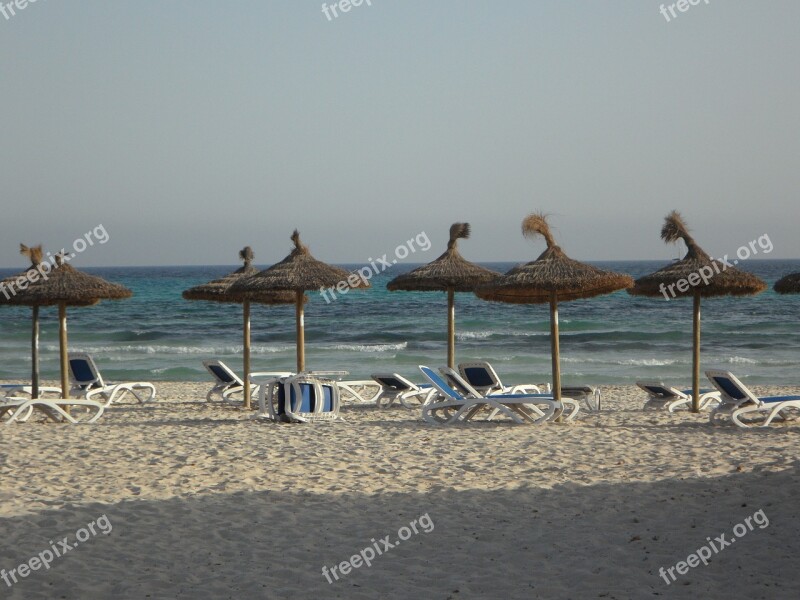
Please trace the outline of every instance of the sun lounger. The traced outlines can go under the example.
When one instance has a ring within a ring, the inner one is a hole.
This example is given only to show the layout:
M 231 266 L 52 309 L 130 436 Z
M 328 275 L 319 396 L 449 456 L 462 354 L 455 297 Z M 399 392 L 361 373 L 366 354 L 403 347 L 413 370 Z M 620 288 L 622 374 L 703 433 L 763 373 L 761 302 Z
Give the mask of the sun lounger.
M 474 388 L 483 394 L 492 394 L 496 393 L 517 394 L 521 393 L 528 394 L 550 393 L 550 384 L 521 384 L 510 386 L 505 386 L 490 363 L 483 361 L 459 363 L 458 367 L 459 375 Z M 584 402 L 589 411 L 600 411 L 600 389 L 590 386 L 577 386 L 567 387 L 561 386 L 562 397 Z
M 449 385 L 464 396 L 470 398 L 509 396 L 497 390 L 486 394 L 476 389 L 458 373 L 448 367 L 440 367 L 439 372 Z M 571 421 L 576 417 L 580 409 L 579 403 L 573 397 L 562 397 L 561 406 L 555 410 L 551 420 Z M 510 395 L 520 395 L 553 400 L 554 396 L 550 393 L 516 393 Z M 527 407 L 532 413 L 545 414 L 537 406 L 533 404 Z M 490 414 L 488 420 L 494 418 L 498 412 L 495 408 Z M 538 389 L 538 386 L 519 386 L 525 387 Z
M 429 397 L 423 405 L 422 414 L 424 420 L 431 423 L 446 424 L 469 421 L 482 411 L 486 410 L 507 416 L 514 422 L 540 424 L 552 417 L 557 409 L 563 410 L 563 404 L 547 397 L 525 394 L 504 394 L 482 397 L 467 397 L 449 385 L 445 379 L 428 367 L 421 365 L 420 370 L 441 395 Z M 457 378 L 458 373 L 453 372 Z
M 221 401 L 231 402 L 230 396 L 234 394 L 239 394 L 243 392 L 244 383 L 240 377 L 234 372 L 223 362 L 219 360 L 208 360 L 203 362 L 203 366 L 211 375 L 214 379 L 214 385 L 209 391 L 206 396 L 206 401 L 212 401 L 217 395 Z
M 70 396 L 92 400 L 98 397 L 103 399 L 104 408 L 110 406 L 114 401 L 118 400 L 127 393 L 132 394 L 141 404 L 153 400 L 156 394 L 154 384 L 146 382 L 129 382 L 114 384 L 108 384 L 104 381 L 91 356 L 84 353 L 69 353 L 68 358 L 71 382 Z
M 416 401 L 418 406 L 423 404 L 427 400 L 429 396 L 436 393 L 435 388 L 429 384 L 418 385 L 396 373 L 377 373 L 372 375 L 372 379 L 381 386 L 381 393 L 376 399 L 377 406 L 381 408 L 389 408 L 396 401 L 405 408 L 413 408 L 409 401 Z
M 337 381 L 336 384 L 339 389 L 340 397 L 340 401 L 353 401 L 358 403 L 369 404 L 376 402 L 383 392 L 382 386 L 374 380 L 349 380 L 347 381 Z
M 642 410 L 656 410 L 666 408 L 669 412 L 673 412 L 680 407 L 690 408 L 692 400 L 692 390 L 679 390 L 662 382 L 636 382 L 636 385 L 642 389 L 648 394 L 648 398 L 644 405 Z M 699 410 L 716 407 L 720 402 L 720 392 L 712 389 L 700 389 Z
M 340 399 L 338 386 L 334 380 L 302 374 L 288 377 L 276 378 L 259 386 L 259 412 L 255 417 L 260 418 L 266 417 L 273 421 L 288 422 L 307 422 L 335 420 L 339 418 Z
M 93 423 L 102 416 L 105 407 L 102 403 L 92 400 L 69 398 L 71 399 L 56 399 L 13 397 L 5 397 L 0 399 L 0 421 L 5 420 L 6 425 L 16 422 L 26 422 L 35 410 L 42 412 L 51 420 L 57 422 L 66 422 L 74 424 L 81 423 Z
M 27 384 L 0 384 L 0 396 L 12 396 L 16 397 L 27 396 L 32 396 L 33 390 L 32 386 Z M 39 392 L 40 396 L 52 394 L 58 397 L 62 396 L 62 391 L 60 387 L 39 386 Z
M 774 419 L 779 417 L 783 420 L 792 420 L 797 417 L 800 412 L 800 396 L 790 396 L 758 397 L 743 384 L 735 375 L 728 371 L 711 370 L 704 372 L 711 382 L 719 391 L 721 395 L 721 403 L 711 414 L 710 419 L 712 423 L 717 424 L 725 422 L 729 420 L 739 427 L 751 427 L 759 424 L 763 427 L 768 426 Z M 742 417 L 747 417 L 743 422 Z
M 594 412 L 601 410 L 601 391 L 599 387 L 588 386 L 561 386 L 561 393 L 562 397 L 569 397 L 578 401 L 582 401 L 586 404 L 587 410 Z
M 220 400 L 234 404 L 239 404 L 243 402 L 244 398 L 243 390 L 244 384 L 241 378 L 223 362 L 215 359 L 211 360 L 203 361 L 203 365 L 212 376 L 215 382 L 214 386 L 209 391 L 206 396 L 206 401 L 212 401 L 215 396 L 219 396 Z M 251 378 L 280 377 L 289 376 L 294 373 L 289 372 L 257 372 L 251 374 Z M 259 385 L 251 382 L 251 394 Z M 234 395 L 241 395 L 241 398 L 233 398 Z
M 483 394 L 487 394 L 496 392 L 509 394 L 528 393 L 534 393 L 536 394 L 550 392 L 550 384 L 520 384 L 512 386 L 505 386 L 501 381 L 499 376 L 490 363 L 483 361 L 477 361 L 475 362 L 466 362 L 458 364 L 458 371 L 461 377 L 466 381 L 475 389 Z

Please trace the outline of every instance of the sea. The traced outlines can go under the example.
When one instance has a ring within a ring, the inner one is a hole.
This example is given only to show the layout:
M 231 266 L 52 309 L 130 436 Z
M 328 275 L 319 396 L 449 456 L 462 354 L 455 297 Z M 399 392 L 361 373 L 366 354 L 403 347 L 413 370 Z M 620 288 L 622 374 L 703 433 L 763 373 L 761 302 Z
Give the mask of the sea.
M 69 350 L 90 352 L 107 380 L 189 381 L 209 380 L 201 361 L 217 357 L 240 373 L 242 366 L 242 305 L 183 300 L 181 291 L 231 272 L 236 266 L 208 266 L 88 268 L 84 271 L 131 288 L 133 298 L 67 309 Z M 310 291 L 305 317 L 306 365 L 309 370 L 349 370 L 349 379 L 364 379 L 377 372 L 397 372 L 419 382 L 418 365 L 440 366 L 446 363 L 446 294 L 442 292 L 387 292 L 388 280 L 419 265 L 399 264 L 372 278 L 372 289 L 351 291 L 327 303 L 318 291 Z M 692 350 L 692 303 L 690 299 L 638 298 L 623 292 L 559 304 L 562 381 L 566 385 L 622 384 L 650 378 L 682 386 L 690 383 Z M 757 296 L 706 299 L 702 305 L 702 369 L 723 368 L 754 384 L 800 385 L 800 295 L 781 296 L 772 291 L 772 284 L 783 275 L 800 270 L 800 260 L 750 260 L 745 268 L 767 281 L 771 289 Z M 482 301 L 469 292 L 456 294 L 456 361 L 489 360 L 506 383 L 551 381 L 548 305 L 512 305 Z M 294 306 L 252 306 L 252 371 L 290 371 L 295 369 L 295 323 Z M 30 380 L 30 308 L 0 306 L 0 379 L 20 381 Z M 43 379 L 58 379 L 58 324 L 56 307 L 41 308 L 40 366 Z M 664 266 L 663 261 L 616 261 L 591 264 L 639 277 Z M 513 267 L 515 263 L 481 263 L 502 273 Z M 2 269 L 0 278 L 20 270 Z M 352 270 L 364 265 L 339 265 Z

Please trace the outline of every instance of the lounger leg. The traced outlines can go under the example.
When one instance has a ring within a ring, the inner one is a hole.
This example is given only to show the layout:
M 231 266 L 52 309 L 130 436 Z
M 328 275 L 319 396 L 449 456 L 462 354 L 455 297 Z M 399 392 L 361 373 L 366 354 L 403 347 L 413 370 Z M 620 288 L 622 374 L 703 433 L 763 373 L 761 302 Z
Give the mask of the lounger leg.
M 783 406 L 777 406 L 772 410 L 762 426 L 767 427 L 778 415 L 784 421 L 790 420 L 788 416 L 781 413 L 785 410 L 791 410 L 791 407 Z
M 734 411 L 731 415 L 731 419 L 733 423 L 740 427 L 744 428 L 748 428 L 753 425 L 740 421 L 740 417 L 746 414 L 759 412 L 759 407 L 755 405 L 748 405 Z
M 668 403 L 667 408 L 668 412 L 673 413 L 680 407 L 684 406 L 689 404 L 690 399 L 684 398 L 680 398 Z

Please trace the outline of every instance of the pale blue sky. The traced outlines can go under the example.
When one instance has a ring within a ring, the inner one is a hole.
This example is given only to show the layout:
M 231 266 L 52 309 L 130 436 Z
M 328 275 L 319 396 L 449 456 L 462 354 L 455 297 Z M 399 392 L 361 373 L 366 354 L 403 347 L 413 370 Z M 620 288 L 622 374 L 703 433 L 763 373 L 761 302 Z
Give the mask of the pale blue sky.
M 520 221 L 536 208 L 552 213 L 557 238 L 569 255 L 581 259 L 669 259 L 677 253 L 657 238 L 663 218 L 673 207 L 681 210 L 703 246 L 714 255 L 728 253 L 766 233 L 775 245 L 771 258 L 800 258 L 798 193 L 800 189 L 800 35 L 800 4 L 795 0 L 715 0 L 692 7 L 668 23 L 651 0 L 463 0 L 374 0 L 328 22 L 317 0 L 39 0 L 8 20 L 0 16 L 0 191 L 5 220 L 0 239 L 0 267 L 22 266 L 17 243 L 45 243 L 47 249 L 61 248 L 102 222 L 111 241 L 81 254 L 78 265 L 232 264 L 241 245 L 251 244 L 261 265 L 281 259 L 289 251 L 291 230 L 297 227 L 317 257 L 330 262 L 359 262 L 383 254 L 424 229 L 434 248 L 416 262 L 431 260 L 442 251 L 451 222 L 471 221 L 474 237 L 461 248 L 471 260 L 529 260 L 544 248 L 520 237 Z

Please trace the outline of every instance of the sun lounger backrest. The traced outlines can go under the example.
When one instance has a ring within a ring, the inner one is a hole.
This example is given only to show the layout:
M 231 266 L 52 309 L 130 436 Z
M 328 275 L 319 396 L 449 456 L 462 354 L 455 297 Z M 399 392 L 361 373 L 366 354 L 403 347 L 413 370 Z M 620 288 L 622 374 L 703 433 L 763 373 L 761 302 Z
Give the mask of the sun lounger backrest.
M 468 367 L 464 369 L 464 373 L 468 381 L 475 386 L 482 387 L 487 387 L 494 384 L 486 369 L 477 367 Z
M 104 386 L 103 380 L 90 357 L 84 354 L 70 354 L 68 358 L 70 371 L 73 381 L 75 385 L 84 389 Z
M 662 399 L 675 398 L 679 396 L 674 389 L 662 383 L 636 382 L 636 385 L 645 391 L 650 395 Z
M 461 363 L 458 367 L 460 373 L 467 382 L 475 388 L 484 390 L 493 389 L 502 389 L 502 384 L 497 374 L 489 363 L 485 362 L 477 362 L 475 363 Z
M 286 392 L 286 388 L 289 388 L 291 406 L 295 407 L 294 413 L 312 413 L 317 412 L 317 405 L 321 407 L 319 412 L 331 412 L 334 408 L 334 389 L 332 385 L 328 384 L 318 385 L 322 393 L 319 399 L 314 382 L 297 382 L 295 385 L 281 386 L 279 390 L 279 412 L 285 412 Z M 298 405 L 298 387 L 300 391 L 300 399 Z
M 285 406 L 286 400 L 286 389 L 289 388 L 291 406 L 295 407 L 293 412 L 300 413 L 313 413 L 314 384 L 301 382 L 296 385 L 291 385 L 287 386 L 281 385 L 279 392 L 279 398 L 278 402 L 280 415 L 286 412 Z M 298 396 L 296 390 L 299 386 L 301 398 L 298 405 Z
M 221 361 L 209 361 L 203 363 L 206 368 L 219 382 L 228 384 L 233 383 L 238 383 L 237 378 Z
M 741 402 L 745 400 L 750 400 L 761 405 L 761 401 L 734 375 L 730 372 L 724 371 L 706 371 L 706 375 L 716 388 L 725 395 L 736 401 Z
M 282 415 L 286 414 L 302 416 L 309 419 L 314 415 L 318 415 L 338 413 L 338 393 L 334 383 L 304 376 L 300 378 L 291 378 L 277 384 L 277 414 Z
M 379 374 L 373 374 L 371 378 L 384 387 L 386 387 L 398 392 L 407 391 L 413 389 L 412 385 L 402 377 L 396 374 L 387 375 Z
M 320 401 L 322 402 L 321 412 L 331 412 L 333 409 L 333 386 L 329 385 L 322 385 L 321 388 L 323 393 L 323 397 Z
M 464 397 L 457 391 L 450 386 L 442 377 L 427 366 L 420 365 L 419 369 L 432 384 L 436 388 L 443 394 L 455 400 L 464 400 Z
M 483 395 L 473 387 L 470 383 L 466 381 L 457 373 L 452 369 L 448 367 L 443 367 L 439 369 L 440 373 L 451 387 L 459 392 L 463 397 L 482 397 Z

